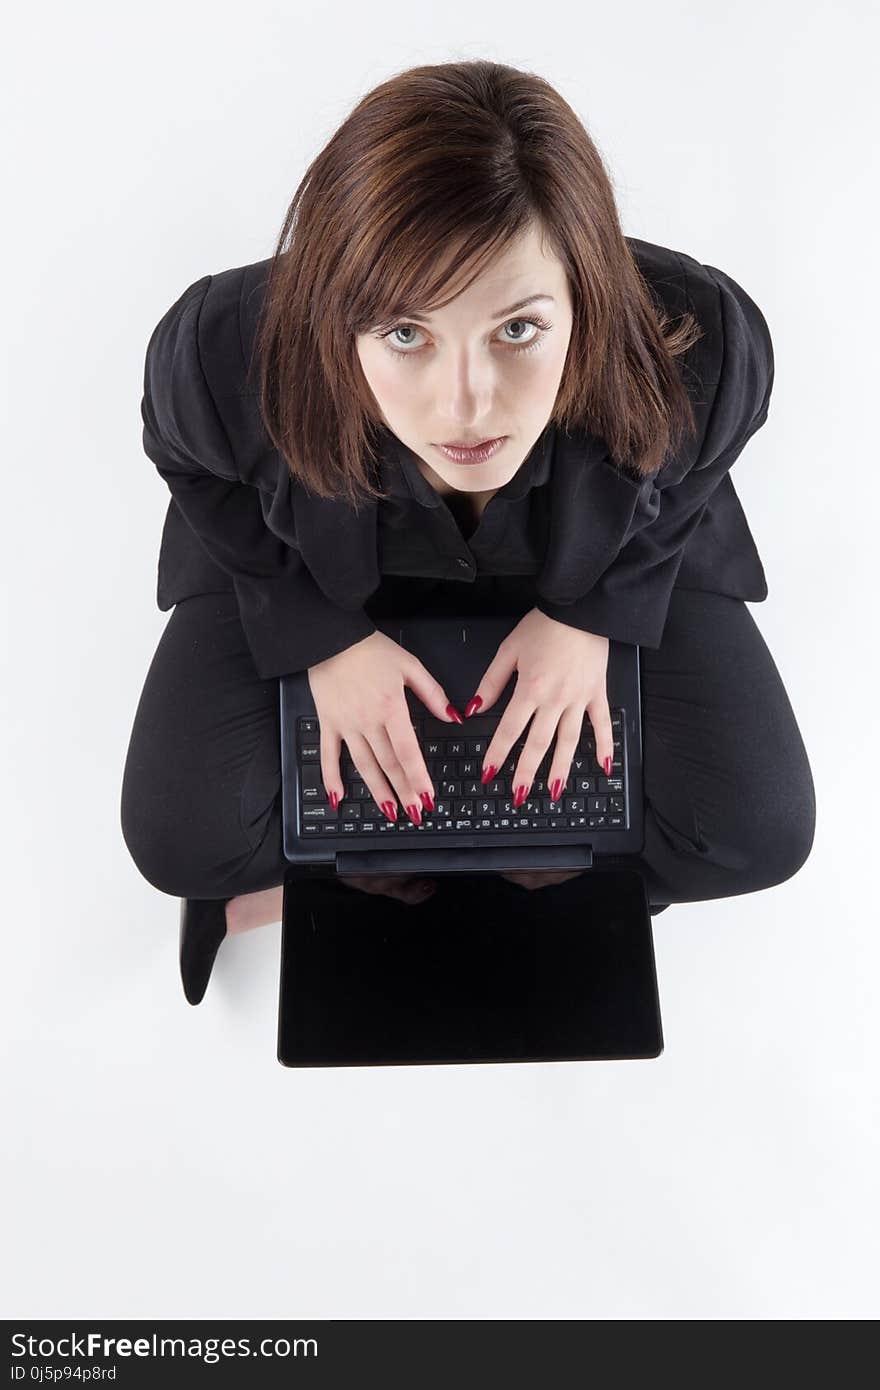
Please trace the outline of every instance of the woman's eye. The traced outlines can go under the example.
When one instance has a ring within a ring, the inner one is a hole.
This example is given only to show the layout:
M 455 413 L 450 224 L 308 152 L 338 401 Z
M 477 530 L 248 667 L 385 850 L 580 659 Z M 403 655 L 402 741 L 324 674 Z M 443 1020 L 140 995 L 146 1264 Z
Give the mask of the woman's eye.
M 506 339 L 506 344 L 515 352 L 525 352 L 540 346 L 543 339 L 552 326 L 544 320 L 536 317 L 532 319 L 512 319 L 502 326 L 499 333 L 523 328 L 535 330 L 533 334 L 523 339 L 521 335 Z M 415 356 L 421 348 L 411 348 L 412 338 L 408 342 L 391 344 L 392 335 L 407 334 L 417 334 L 422 331 L 415 325 L 400 323 L 379 336 L 390 352 L 399 357 Z
M 419 330 L 413 325 L 402 324 L 391 329 L 390 332 L 382 335 L 383 340 L 387 341 L 394 334 L 410 334 L 417 333 Z M 410 346 L 411 340 L 410 343 L 405 342 L 401 345 L 404 347 Z

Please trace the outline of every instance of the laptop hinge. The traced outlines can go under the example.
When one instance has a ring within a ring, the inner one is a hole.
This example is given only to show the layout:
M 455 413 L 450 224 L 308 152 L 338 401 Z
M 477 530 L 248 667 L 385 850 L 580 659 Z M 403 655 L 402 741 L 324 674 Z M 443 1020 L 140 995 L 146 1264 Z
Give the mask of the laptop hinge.
M 593 867 L 593 848 L 582 844 L 542 846 L 533 845 L 483 846 L 472 848 L 439 847 L 428 849 L 396 849 L 368 851 L 340 851 L 335 858 L 336 873 L 340 876 L 353 875 L 424 873 L 469 873 L 566 869 L 581 870 Z

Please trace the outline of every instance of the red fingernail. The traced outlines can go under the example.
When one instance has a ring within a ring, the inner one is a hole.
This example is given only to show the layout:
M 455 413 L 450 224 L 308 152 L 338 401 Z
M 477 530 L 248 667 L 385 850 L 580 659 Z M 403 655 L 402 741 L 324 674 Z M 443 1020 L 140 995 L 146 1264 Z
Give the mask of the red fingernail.
M 447 715 L 456 722 L 460 723 L 464 722 L 461 714 L 457 710 L 454 705 L 450 703 L 447 705 L 446 710 Z
M 529 788 L 527 785 L 521 785 L 516 788 L 514 799 L 514 807 L 517 808 L 525 801 Z
M 606 776 L 610 776 L 612 771 L 613 761 L 612 756 L 607 756 L 604 762 L 604 771 Z
M 329 791 L 329 798 L 331 809 L 337 809 L 339 799 L 338 794 L 334 791 Z
M 407 813 L 412 823 L 418 826 L 421 824 L 421 812 L 419 807 L 414 802 L 406 807 Z
M 426 792 L 420 792 L 419 795 L 425 809 L 430 812 L 434 812 L 434 800 L 430 793 Z
M 478 696 L 474 696 L 465 709 L 465 718 L 469 717 L 475 713 L 483 704 L 482 698 Z
M 488 768 L 484 768 L 481 774 L 481 780 L 484 784 L 487 782 L 492 780 L 497 770 L 496 766 L 490 765 Z
M 391 801 L 382 802 L 381 808 L 388 819 L 393 822 L 396 822 L 397 818 L 397 812 L 395 803 Z
M 551 801 L 556 801 L 559 797 L 562 785 L 562 778 L 558 778 L 553 781 L 550 793 L 550 797 Z

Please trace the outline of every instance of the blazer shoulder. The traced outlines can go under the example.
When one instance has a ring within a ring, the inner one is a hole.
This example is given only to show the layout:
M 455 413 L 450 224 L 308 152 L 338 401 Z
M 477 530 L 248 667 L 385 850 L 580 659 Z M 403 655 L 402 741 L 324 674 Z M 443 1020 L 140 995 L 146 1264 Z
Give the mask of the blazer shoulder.
M 766 418 L 775 375 L 773 343 L 766 317 L 752 296 L 731 274 L 684 252 L 633 239 L 633 252 L 645 277 L 673 312 L 690 311 L 703 331 L 699 340 L 679 358 L 682 375 L 697 410 L 701 436 L 698 468 L 722 448 L 760 425 Z
M 160 447 L 189 463 L 195 462 L 230 481 L 241 478 L 239 458 L 242 434 L 252 428 L 243 398 L 249 394 L 246 381 L 242 302 L 254 267 L 248 264 L 201 276 L 186 287 L 165 310 L 150 334 L 146 352 L 142 412 L 145 427 L 144 446 Z
M 691 312 L 704 333 L 696 346 L 703 380 L 714 384 L 721 378 L 725 355 L 746 348 L 765 358 L 772 354 L 769 329 L 764 315 L 753 298 L 729 273 L 707 263 L 703 263 L 687 252 L 628 237 L 628 242 L 642 274 L 667 308 L 674 313 Z
M 705 329 L 706 345 L 704 352 L 711 360 L 712 408 L 703 442 L 703 450 L 699 467 L 732 447 L 740 447 L 766 420 L 775 377 L 775 362 L 772 338 L 765 315 L 753 297 L 730 273 L 679 252 L 687 280 L 687 287 L 695 315 Z
M 698 471 L 740 447 L 766 420 L 775 372 L 773 346 L 766 318 L 751 294 L 730 274 L 685 252 L 634 239 L 628 239 L 640 270 L 656 294 L 673 313 L 691 312 L 702 331 L 699 339 L 678 358 L 682 378 L 694 406 L 698 434 L 695 443 L 688 443 L 676 465 L 664 469 L 665 478 L 674 480 L 692 466 Z

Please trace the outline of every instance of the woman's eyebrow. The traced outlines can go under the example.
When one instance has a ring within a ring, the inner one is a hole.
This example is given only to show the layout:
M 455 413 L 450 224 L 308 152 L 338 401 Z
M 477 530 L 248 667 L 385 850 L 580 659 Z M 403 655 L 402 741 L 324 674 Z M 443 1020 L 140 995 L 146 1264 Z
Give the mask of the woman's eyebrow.
M 506 308 L 490 313 L 490 318 L 500 318 L 515 312 L 538 300 L 546 300 L 555 304 L 555 298 L 549 294 L 537 293 L 520 300 Z M 411 319 L 428 322 L 431 317 L 416 313 L 411 313 L 407 316 Z

